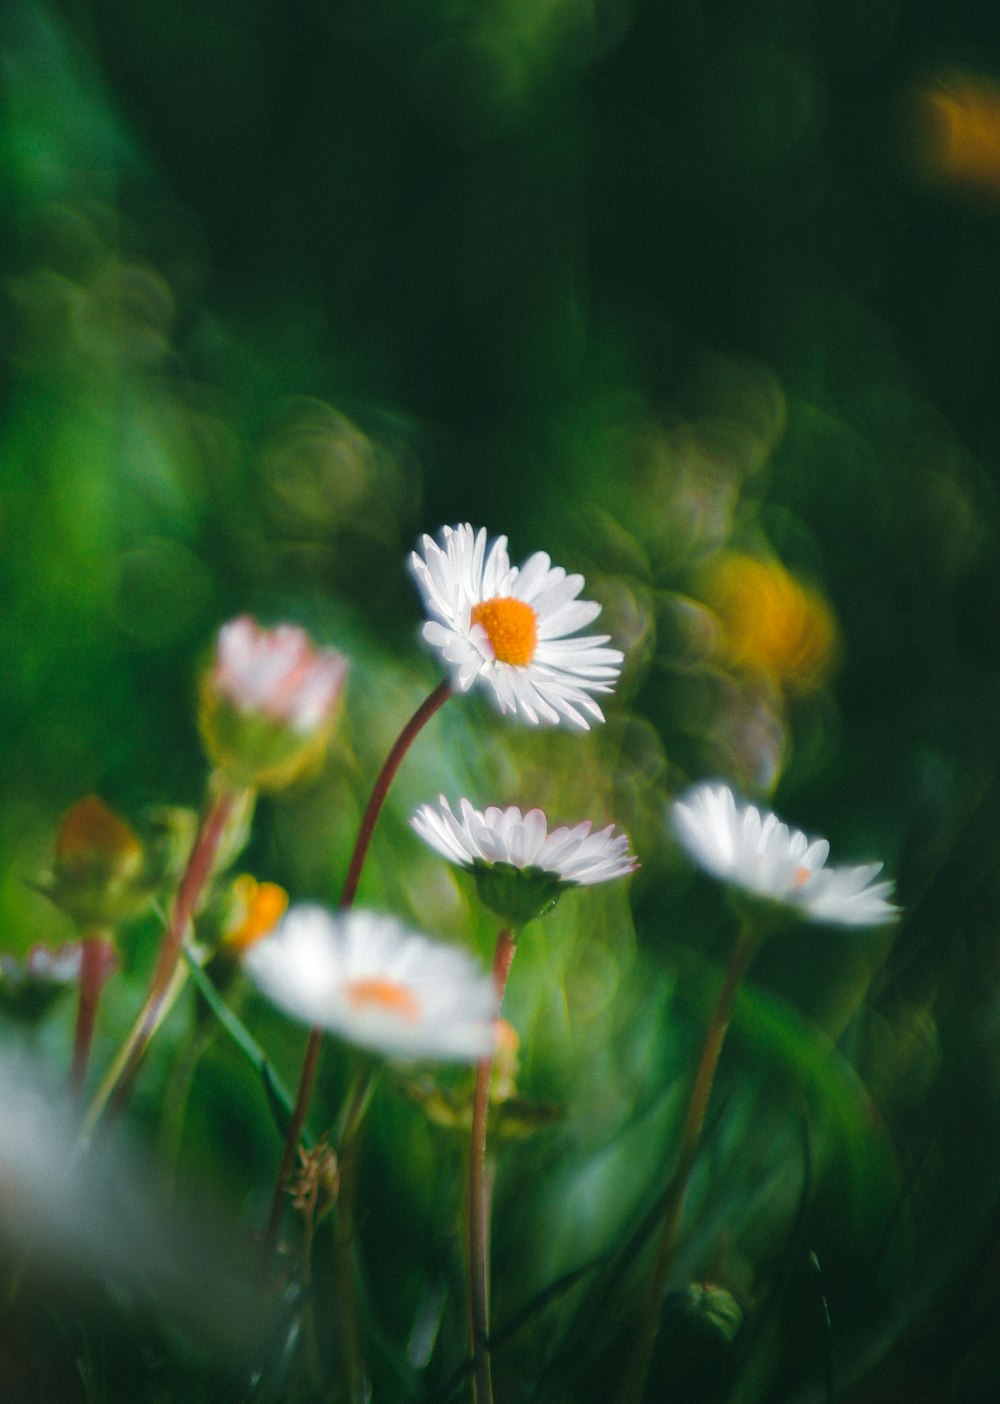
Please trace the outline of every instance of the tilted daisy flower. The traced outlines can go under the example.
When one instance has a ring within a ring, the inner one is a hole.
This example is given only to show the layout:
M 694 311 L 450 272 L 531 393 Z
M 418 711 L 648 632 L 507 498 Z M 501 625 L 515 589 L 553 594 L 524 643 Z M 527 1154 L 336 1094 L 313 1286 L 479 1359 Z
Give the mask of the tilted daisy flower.
M 548 554 L 536 551 L 520 568 L 510 565 L 505 535 L 488 544 L 487 533 L 465 524 L 442 529 L 440 545 L 427 535 L 422 538 L 423 554 L 412 552 L 411 567 L 431 618 L 423 627 L 423 638 L 438 651 L 450 669 L 453 689 L 465 693 L 478 681 L 491 688 L 501 711 L 520 715 L 533 724 L 567 722 L 584 730 L 605 717 L 591 694 L 610 692 L 621 671 L 623 653 L 607 646 L 610 635 L 574 636 L 600 614 L 600 604 L 577 599 L 585 580 L 551 564 Z
M 414 932 L 394 918 L 361 910 L 333 914 L 318 905 L 292 906 L 273 935 L 257 943 L 245 957 L 245 966 L 262 991 L 283 1011 L 313 1027 L 326 1029 L 356 1044 L 396 1058 L 472 1062 L 491 1054 L 495 1048 L 498 1001 L 492 978 L 467 953 Z
M 811 921 L 860 926 L 884 924 L 898 919 L 899 909 L 888 900 L 893 888 L 890 881 L 872 882 L 883 866 L 878 862 L 850 867 L 826 867 L 829 845 L 825 839 L 811 839 L 781 822 L 774 814 L 737 801 L 730 787 L 720 782 L 705 782 L 695 786 L 673 804 L 671 818 L 675 835 L 686 851 L 701 867 L 724 882 L 764 900 L 785 905 Z
M 566 888 L 600 883 L 629 875 L 638 865 L 629 851 L 628 835 L 615 832 L 613 825 L 594 832 L 590 821 L 549 831 L 545 813 L 538 808 L 523 812 L 514 806 L 503 809 L 493 806 L 480 813 L 465 797 L 459 802 L 460 816 L 455 814 L 443 794 L 437 806 L 420 805 L 410 823 L 419 836 L 446 859 L 474 871 L 481 901 L 518 925 L 549 909 Z

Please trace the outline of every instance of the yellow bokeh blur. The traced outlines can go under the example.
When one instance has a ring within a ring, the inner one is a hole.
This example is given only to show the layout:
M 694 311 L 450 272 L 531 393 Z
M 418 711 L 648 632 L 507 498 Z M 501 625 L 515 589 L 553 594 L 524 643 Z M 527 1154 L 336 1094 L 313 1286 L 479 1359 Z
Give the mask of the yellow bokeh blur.
M 930 178 L 994 194 L 1000 194 L 1000 85 L 984 74 L 955 73 L 941 76 L 920 87 L 914 92 L 915 132 L 918 144 L 918 157 L 925 172 Z
M 837 625 L 830 607 L 816 590 L 803 584 L 776 561 L 766 561 L 743 553 L 722 553 L 707 568 L 702 585 L 705 600 L 715 612 L 719 626 L 717 646 L 724 661 L 738 671 L 766 674 L 781 686 L 794 690 L 811 690 L 823 685 L 835 660 L 838 643 Z

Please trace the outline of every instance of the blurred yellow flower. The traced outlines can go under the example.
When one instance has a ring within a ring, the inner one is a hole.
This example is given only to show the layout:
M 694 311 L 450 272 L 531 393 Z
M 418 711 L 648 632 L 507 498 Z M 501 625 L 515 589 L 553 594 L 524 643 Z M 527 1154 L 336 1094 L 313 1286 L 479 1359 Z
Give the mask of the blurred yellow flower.
M 269 882 L 259 883 L 251 874 L 242 874 L 233 882 L 232 889 L 234 911 L 223 935 L 222 943 L 229 952 L 242 953 L 248 950 L 264 937 L 270 934 L 284 914 L 288 904 L 288 894 L 280 885 Z
M 831 609 L 818 592 L 802 584 L 778 563 L 738 553 L 726 553 L 717 557 L 709 568 L 703 582 L 704 597 L 717 616 L 719 624 L 718 647 L 726 662 L 738 670 L 764 673 L 788 688 L 806 690 L 822 685 L 836 656 L 838 635 Z
M 955 73 L 942 76 L 915 91 L 916 127 L 920 156 L 928 176 L 996 194 L 1000 192 L 1000 87 L 986 75 Z

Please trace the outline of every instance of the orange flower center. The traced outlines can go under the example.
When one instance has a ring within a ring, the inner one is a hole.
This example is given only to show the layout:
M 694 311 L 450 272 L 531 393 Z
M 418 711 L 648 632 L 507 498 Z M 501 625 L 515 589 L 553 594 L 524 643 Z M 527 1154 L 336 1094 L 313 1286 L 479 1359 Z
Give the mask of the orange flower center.
M 347 984 L 345 992 L 349 1003 L 356 1009 L 371 1006 L 413 1022 L 421 1015 L 420 1002 L 410 989 L 387 979 L 373 978 L 353 981 Z
M 515 666 L 526 666 L 532 661 L 537 645 L 537 615 L 530 605 L 514 597 L 496 597 L 476 605 L 471 612 L 471 623 L 483 625 L 497 661 Z
M 793 880 L 793 885 L 796 889 L 802 887 L 813 875 L 812 870 L 805 866 L 799 866 L 796 870 Z

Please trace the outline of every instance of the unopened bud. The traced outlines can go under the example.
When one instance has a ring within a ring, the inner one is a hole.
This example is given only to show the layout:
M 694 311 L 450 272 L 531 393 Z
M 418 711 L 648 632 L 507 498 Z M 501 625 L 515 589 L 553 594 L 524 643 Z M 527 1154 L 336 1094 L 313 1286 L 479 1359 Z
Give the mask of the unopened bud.
M 81 930 L 114 926 L 138 914 L 149 904 L 155 887 L 147 872 L 143 845 L 128 823 L 95 796 L 87 796 L 64 814 L 57 830 L 52 869 L 34 885 L 73 919 Z

